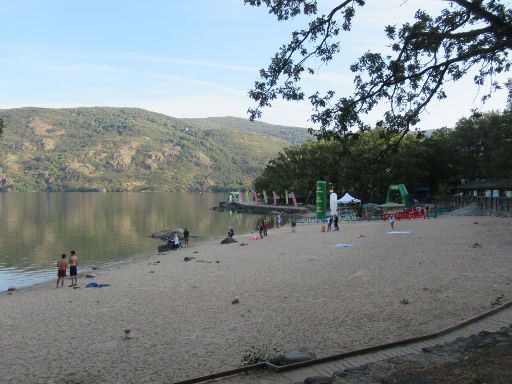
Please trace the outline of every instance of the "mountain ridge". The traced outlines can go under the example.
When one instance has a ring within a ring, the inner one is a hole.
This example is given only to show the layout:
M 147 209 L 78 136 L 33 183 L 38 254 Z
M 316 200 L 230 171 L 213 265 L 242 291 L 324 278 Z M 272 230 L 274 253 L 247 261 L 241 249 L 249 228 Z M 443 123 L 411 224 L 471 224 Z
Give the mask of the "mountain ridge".
M 254 178 L 275 155 L 286 146 L 302 143 L 310 138 L 307 129 L 274 125 L 232 117 L 218 117 L 182 119 L 138 108 L 96 107 L 85 107 L 56 109 L 33 107 L 0 110 L 0 117 L 5 123 L 4 133 L 0 140 L 0 190 L 5 191 L 217 191 L 251 186 Z

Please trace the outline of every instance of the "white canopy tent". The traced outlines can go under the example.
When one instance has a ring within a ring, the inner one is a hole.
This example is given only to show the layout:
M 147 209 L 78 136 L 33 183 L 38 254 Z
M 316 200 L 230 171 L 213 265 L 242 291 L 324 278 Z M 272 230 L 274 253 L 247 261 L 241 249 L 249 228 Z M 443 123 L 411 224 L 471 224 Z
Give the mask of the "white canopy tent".
M 353 203 L 359 203 L 362 201 L 352 196 L 347 192 L 342 198 L 338 200 L 340 202 L 344 204 Z

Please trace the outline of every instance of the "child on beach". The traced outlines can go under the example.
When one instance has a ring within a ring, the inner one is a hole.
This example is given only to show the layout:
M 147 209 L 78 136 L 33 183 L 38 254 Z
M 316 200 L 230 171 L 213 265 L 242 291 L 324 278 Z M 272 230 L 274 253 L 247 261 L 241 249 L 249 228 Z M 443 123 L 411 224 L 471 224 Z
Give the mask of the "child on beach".
M 260 239 L 263 239 L 263 233 L 264 229 L 263 224 L 258 224 L 258 228 Z
M 281 214 L 278 213 L 275 218 L 276 228 L 279 228 L 281 223 Z
M 174 243 L 174 247 L 175 249 L 182 248 L 183 248 L 181 243 L 180 241 L 177 233 L 175 233 L 173 241 Z
M 61 259 L 57 262 L 58 274 L 58 278 L 56 288 L 60 287 L 59 286 L 59 281 L 62 289 L 64 283 L 64 279 L 66 275 L 66 272 L 68 264 L 66 257 L 66 254 L 62 254 Z
M 388 219 L 391 227 L 391 230 L 395 229 L 394 228 L 395 219 L 394 215 L 390 215 Z

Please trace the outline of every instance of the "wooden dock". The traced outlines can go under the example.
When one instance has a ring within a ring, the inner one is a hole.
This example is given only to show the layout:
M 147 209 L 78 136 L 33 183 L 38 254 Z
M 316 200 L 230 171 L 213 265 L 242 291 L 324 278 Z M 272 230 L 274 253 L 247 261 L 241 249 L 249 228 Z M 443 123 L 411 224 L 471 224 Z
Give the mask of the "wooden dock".
M 267 204 L 259 202 L 220 202 L 218 207 L 213 208 L 220 211 L 229 210 L 240 212 L 249 213 L 272 213 L 299 214 L 303 214 L 314 213 L 311 209 L 303 206 L 283 205 L 279 205 Z

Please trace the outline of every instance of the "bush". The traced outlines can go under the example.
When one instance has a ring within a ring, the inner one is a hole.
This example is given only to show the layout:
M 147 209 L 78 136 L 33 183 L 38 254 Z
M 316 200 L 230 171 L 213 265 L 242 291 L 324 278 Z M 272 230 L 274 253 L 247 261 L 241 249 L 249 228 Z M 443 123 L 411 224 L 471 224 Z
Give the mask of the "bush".
M 267 345 L 262 345 L 260 346 L 252 346 L 248 349 L 242 354 L 241 363 L 242 367 L 253 365 L 264 362 L 269 361 L 276 355 L 280 353 L 280 351 L 274 347 L 271 347 Z

